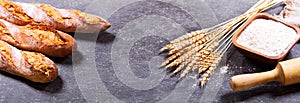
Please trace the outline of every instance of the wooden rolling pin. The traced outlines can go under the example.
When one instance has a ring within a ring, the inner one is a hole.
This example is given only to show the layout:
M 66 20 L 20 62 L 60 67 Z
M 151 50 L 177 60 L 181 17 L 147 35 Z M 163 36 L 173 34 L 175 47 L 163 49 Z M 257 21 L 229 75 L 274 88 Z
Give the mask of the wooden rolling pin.
M 235 91 L 239 91 L 244 90 L 251 87 L 262 84 L 275 81 L 279 82 L 284 85 L 289 85 L 297 83 L 300 83 L 300 58 L 296 58 L 296 59 L 289 60 L 287 61 L 279 62 L 275 69 L 270 71 L 258 73 L 248 74 L 239 75 L 235 76 L 230 79 L 230 84 L 231 88 Z

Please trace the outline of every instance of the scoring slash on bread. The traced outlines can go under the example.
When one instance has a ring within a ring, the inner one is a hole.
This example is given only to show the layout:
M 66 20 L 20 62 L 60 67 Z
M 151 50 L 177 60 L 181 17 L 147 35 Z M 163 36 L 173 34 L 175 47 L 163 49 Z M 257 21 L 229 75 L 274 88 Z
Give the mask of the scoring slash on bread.
M 60 30 L 66 32 L 80 32 L 87 33 L 103 31 L 110 27 L 110 23 L 103 19 L 97 16 L 85 13 L 78 10 L 59 9 L 47 4 L 42 4 L 24 3 L 14 2 L 7 0 L 0 0 L 0 18 L 4 19 L 12 23 L 19 25 L 25 25 L 34 24 L 50 26 L 58 30 Z
M 36 26 L 32 25 L 24 26 L 18 26 L 8 22 L 0 19 L 0 40 L 2 40 L 16 47 L 24 50 L 33 51 L 45 54 L 46 55 L 56 57 L 64 57 L 72 53 L 76 48 L 76 43 L 75 39 L 71 36 L 67 34 L 49 27 L 45 26 Z
M 20 76 L 35 82 L 46 83 L 55 80 L 58 75 L 58 70 L 54 62 L 40 53 L 35 52 L 23 51 L 16 48 L 3 41 L 0 41 L 0 66 L 0 70 L 16 75 Z

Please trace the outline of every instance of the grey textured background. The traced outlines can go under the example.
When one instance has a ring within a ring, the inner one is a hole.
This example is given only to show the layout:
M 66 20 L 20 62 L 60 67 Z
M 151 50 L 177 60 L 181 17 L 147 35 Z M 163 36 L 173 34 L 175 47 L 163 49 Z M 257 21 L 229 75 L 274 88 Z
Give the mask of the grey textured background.
M 204 98 L 212 102 L 219 102 L 223 103 L 236 102 L 278 102 L 293 103 L 300 102 L 300 93 L 299 84 L 283 87 L 276 83 L 270 83 L 263 85 L 241 92 L 232 92 L 228 82 L 230 77 L 238 74 L 264 71 L 272 69 L 272 66 L 267 66 L 244 57 L 233 48 L 228 53 L 225 63 L 230 67 L 228 73 L 215 85 L 220 85 L 220 88 L 216 88 L 216 97 L 202 97 L 206 88 L 213 88 L 208 86 L 204 88 L 192 87 L 194 80 L 177 82 L 178 76 L 172 77 L 169 76 L 155 77 L 167 74 L 158 68 L 158 64 L 164 60 L 160 57 L 166 57 L 166 54 L 159 54 L 157 51 L 171 40 L 193 30 L 205 28 L 232 18 L 241 14 L 253 5 L 257 0 L 198 0 L 199 2 L 191 2 L 196 0 L 161 0 L 165 2 L 150 0 L 143 0 L 135 2 L 139 0 L 61 0 L 15 0 L 13 1 L 25 2 L 48 3 L 60 8 L 77 9 L 101 16 L 111 22 L 112 26 L 107 32 L 96 34 L 75 34 L 80 49 L 73 54 L 75 55 L 64 58 L 50 58 L 58 64 L 59 69 L 59 77 L 53 83 L 45 84 L 33 83 L 25 79 L 8 74 L 4 72 L 0 72 L 0 102 L 16 103 L 21 102 L 71 102 L 80 103 L 89 101 L 92 102 L 159 102 L 178 102 L 182 101 L 193 102 L 199 102 Z M 140 79 L 146 79 L 153 88 L 142 90 L 138 89 L 139 87 L 130 87 L 131 82 L 139 82 L 139 80 L 131 80 L 131 76 Z M 296 45 L 287 58 L 291 58 L 300 57 L 299 52 L 300 46 Z M 129 68 L 124 75 L 118 71 L 124 69 L 123 64 Z M 278 13 L 280 7 L 269 11 L 269 13 Z M 183 88 L 192 88 L 192 91 L 179 91 Z M 181 87 L 176 85 L 186 84 Z M 160 71 L 162 72 L 153 72 L 153 70 Z M 190 96 L 183 94 L 187 92 Z M 153 80 L 148 78 L 153 76 Z M 128 81 L 123 79 L 127 77 Z M 180 95 L 175 97 L 172 95 Z

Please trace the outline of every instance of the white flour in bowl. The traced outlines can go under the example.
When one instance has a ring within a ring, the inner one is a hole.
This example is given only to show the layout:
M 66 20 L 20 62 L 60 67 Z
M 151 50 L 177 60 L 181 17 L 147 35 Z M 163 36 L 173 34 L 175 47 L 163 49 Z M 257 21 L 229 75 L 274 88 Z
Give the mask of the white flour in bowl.
M 299 35 L 297 34 L 295 30 L 279 22 L 274 21 L 272 20 L 260 19 L 256 19 L 249 25 L 248 26 L 237 39 L 237 43 L 243 46 L 253 50 L 259 52 L 268 56 L 278 56 L 282 53 L 291 45 L 296 41 Z

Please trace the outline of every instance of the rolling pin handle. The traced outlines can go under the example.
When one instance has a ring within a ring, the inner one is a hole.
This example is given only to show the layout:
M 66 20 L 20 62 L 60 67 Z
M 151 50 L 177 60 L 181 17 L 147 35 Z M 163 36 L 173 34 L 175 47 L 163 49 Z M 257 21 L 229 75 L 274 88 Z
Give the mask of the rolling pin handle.
M 280 81 L 279 72 L 280 72 L 278 67 L 277 69 L 276 67 L 276 69 L 266 72 L 259 73 L 247 74 L 239 75 L 235 76 L 230 79 L 230 84 L 231 88 L 235 91 L 239 91 L 247 89 L 254 86 L 270 82 L 275 81 Z

